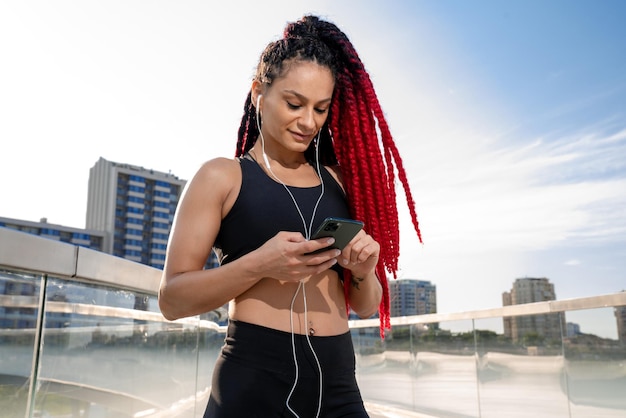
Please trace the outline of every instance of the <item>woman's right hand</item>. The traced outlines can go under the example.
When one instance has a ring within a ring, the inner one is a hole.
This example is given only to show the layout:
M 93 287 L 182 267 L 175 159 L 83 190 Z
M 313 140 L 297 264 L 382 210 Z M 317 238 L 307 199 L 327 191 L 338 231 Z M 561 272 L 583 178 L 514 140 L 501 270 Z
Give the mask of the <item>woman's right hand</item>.
M 342 253 L 336 249 L 331 249 L 315 254 L 307 254 L 325 248 L 334 243 L 334 238 L 324 238 L 307 241 L 300 232 L 288 232 L 282 231 L 269 240 L 256 251 L 259 260 L 257 265 L 259 269 L 258 273 L 264 277 L 268 277 L 287 282 L 297 282 L 307 279 L 328 269 L 337 262 L 336 257 Z

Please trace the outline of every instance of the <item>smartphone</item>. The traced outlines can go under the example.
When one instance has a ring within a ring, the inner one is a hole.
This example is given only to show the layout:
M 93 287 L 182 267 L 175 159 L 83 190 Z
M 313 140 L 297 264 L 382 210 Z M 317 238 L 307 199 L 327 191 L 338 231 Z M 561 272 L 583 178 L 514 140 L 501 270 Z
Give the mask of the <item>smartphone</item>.
M 335 238 L 335 243 L 330 246 L 307 254 L 314 254 L 325 251 L 331 248 L 335 248 L 341 250 L 349 243 L 364 226 L 363 222 L 356 220 L 342 218 L 330 217 L 325 219 L 313 235 L 311 239 L 315 239 L 329 237 Z

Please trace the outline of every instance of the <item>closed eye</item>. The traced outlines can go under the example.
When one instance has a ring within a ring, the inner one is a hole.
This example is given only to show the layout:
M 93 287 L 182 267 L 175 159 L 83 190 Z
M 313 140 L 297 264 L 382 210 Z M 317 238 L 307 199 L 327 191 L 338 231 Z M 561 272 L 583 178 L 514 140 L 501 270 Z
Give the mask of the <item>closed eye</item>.
M 295 104 L 294 104 L 288 101 L 286 102 L 289 109 L 293 110 L 297 110 L 301 108 L 303 106 Z M 328 108 L 314 108 L 315 112 L 319 114 L 324 114 L 328 112 Z

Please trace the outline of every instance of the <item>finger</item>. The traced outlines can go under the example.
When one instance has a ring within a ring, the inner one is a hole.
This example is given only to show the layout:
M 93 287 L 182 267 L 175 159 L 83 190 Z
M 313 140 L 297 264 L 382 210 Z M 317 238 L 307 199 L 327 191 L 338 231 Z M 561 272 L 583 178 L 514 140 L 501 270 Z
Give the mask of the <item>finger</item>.
M 346 256 L 351 264 L 356 264 L 362 262 L 367 259 L 367 254 L 366 250 L 368 243 L 366 238 L 360 238 L 362 239 L 357 239 L 353 241 L 349 252 Z
M 338 262 L 336 258 L 332 258 L 323 263 L 318 266 L 317 273 L 319 273 L 329 269 Z
M 341 255 L 341 263 L 345 266 L 347 267 L 357 262 L 357 253 L 355 252 L 353 247 L 351 247 L 346 251 L 345 249 L 344 251 Z
M 283 237 L 289 242 L 298 243 L 307 241 L 306 240 L 306 239 L 302 233 L 298 232 L 295 232 L 283 231 L 278 234 Z
M 345 257 L 349 262 L 351 264 L 358 264 L 366 262 L 371 256 L 375 255 L 378 250 L 377 243 L 371 238 L 367 239 L 367 238 L 355 242 L 350 246 L 349 251 L 346 251 Z
M 369 245 L 360 250 L 358 254 L 357 253 L 357 258 L 356 262 L 359 263 L 363 263 L 367 261 L 371 256 L 373 253 L 373 248 L 371 248 L 371 245 Z
M 323 238 L 307 241 L 303 244 L 301 249 L 303 254 L 307 255 L 320 253 L 330 249 L 328 247 L 335 243 L 335 239 L 331 237 Z
M 306 266 L 317 266 L 321 264 L 327 263 L 329 261 L 333 260 L 337 261 L 337 257 L 342 253 L 337 249 L 329 249 L 317 253 L 304 256 L 308 258 L 305 260 Z
M 336 258 L 331 258 L 319 264 L 314 265 L 310 265 L 306 270 L 306 278 L 316 275 L 325 271 L 329 269 L 338 262 Z

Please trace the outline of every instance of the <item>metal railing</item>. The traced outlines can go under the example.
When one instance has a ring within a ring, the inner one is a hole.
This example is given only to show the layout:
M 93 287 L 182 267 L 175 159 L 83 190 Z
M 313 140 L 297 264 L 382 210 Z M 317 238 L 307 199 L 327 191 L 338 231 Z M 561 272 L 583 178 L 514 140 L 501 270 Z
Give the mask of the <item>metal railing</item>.
M 161 271 L 106 254 L 0 227 L 0 409 L 3 417 L 201 417 L 208 397 L 212 368 L 223 341 L 225 319 L 223 311 L 172 322 L 165 320 L 158 311 L 156 297 Z M 626 292 L 614 294 L 512 306 L 477 311 L 392 318 L 392 330 L 381 341 L 377 319 L 350 321 L 357 360 L 357 377 L 371 417 L 399 416 L 474 417 L 623 417 L 626 413 L 626 346 L 622 332 Z M 531 323 L 538 329 L 547 322 L 559 325 L 545 333 L 529 332 L 524 327 Z M 566 323 L 575 322 L 582 332 L 568 334 Z

